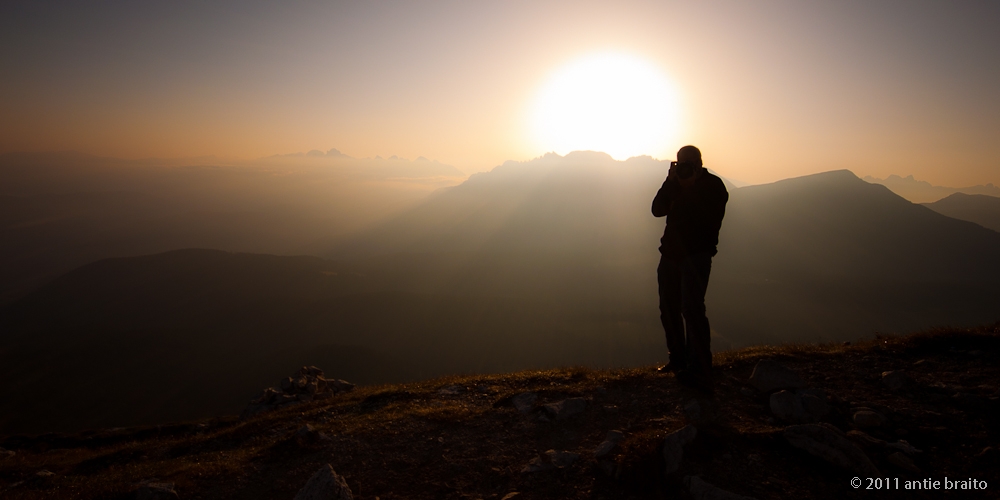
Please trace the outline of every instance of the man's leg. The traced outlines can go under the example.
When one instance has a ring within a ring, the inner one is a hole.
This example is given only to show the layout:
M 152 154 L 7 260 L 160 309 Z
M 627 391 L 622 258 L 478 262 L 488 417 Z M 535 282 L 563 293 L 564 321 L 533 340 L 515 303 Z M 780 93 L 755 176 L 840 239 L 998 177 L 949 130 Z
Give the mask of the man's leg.
M 712 357 L 710 347 L 710 326 L 706 315 L 705 298 L 711 267 L 711 256 L 706 253 L 693 255 L 685 259 L 681 266 L 682 283 L 681 304 L 687 331 L 687 350 L 689 367 L 700 375 L 709 375 L 712 364 Z
M 681 369 L 686 366 L 688 359 L 681 305 L 682 281 L 682 275 L 678 260 L 674 261 L 662 256 L 657 271 L 660 314 L 670 358 L 670 365 L 672 369 Z

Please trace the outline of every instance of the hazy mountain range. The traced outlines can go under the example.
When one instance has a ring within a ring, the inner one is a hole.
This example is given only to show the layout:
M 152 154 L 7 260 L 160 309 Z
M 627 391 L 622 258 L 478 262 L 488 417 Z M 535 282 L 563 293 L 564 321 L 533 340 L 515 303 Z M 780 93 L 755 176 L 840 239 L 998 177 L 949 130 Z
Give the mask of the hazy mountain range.
M 1000 197 L 960 193 L 955 193 L 936 202 L 923 204 L 937 212 L 953 218 L 974 222 L 982 226 L 1000 232 Z
M 884 179 L 878 179 L 871 176 L 864 177 L 865 181 L 884 185 L 897 194 L 915 203 L 929 203 L 937 201 L 955 193 L 960 193 L 974 195 L 985 195 L 995 197 L 1000 197 L 1000 187 L 995 186 L 991 183 L 984 185 L 980 185 L 957 188 L 931 185 L 929 182 L 916 180 L 911 174 L 904 178 L 897 175 L 891 175 Z
M 321 157 L 298 155 L 229 163 L 210 158 L 195 159 L 192 165 L 178 165 L 173 161 L 108 159 L 73 153 L 0 154 L 0 304 L 38 287 L 67 271 L 102 258 L 139 255 L 191 247 L 219 248 L 234 251 L 285 254 L 318 254 L 349 234 L 416 203 L 437 188 L 461 182 L 466 176 L 454 168 L 435 161 L 356 159 L 332 153 Z
M 0 320 L 0 375 L 11 390 L 0 403 L 0 432 L 159 422 L 237 412 L 256 391 L 304 364 L 321 365 L 329 375 L 361 383 L 410 380 L 458 372 L 490 372 L 580 364 L 601 366 L 649 364 L 666 358 L 656 304 L 656 248 L 665 221 L 650 216 L 649 205 L 668 165 L 643 156 L 620 163 L 601 153 L 580 152 L 503 165 L 410 203 L 379 223 L 336 235 L 320 258 L 190 250 L 100 261 L 77 269 L 4 308 Z M 767 342 L 850 340 L 876 332 L 904 332 L 939 325 L 969 325 L 999 320 L 1000 233 L 935 212 L 842 170 L 755 186 L 730 187 L 731 197 L 709 288 L 708 305 L 717 347 Z M 266 168 L 246 173 L 256 193 L 278 193 L 273 184 L 297 187 L 298 200 L 320 200 L 323 186 L 345 190 L 360 184 L 332 183 L 328 165 L 278 175 Z M 241 229 L 244 238 L 214 241 L 266 246 L 281 242 L 282 221 L 264 218 Z M 30 249 L 46 241 L 76 241 L 93 236 L 85 225 L 73 239 L 63 234 L 69 223 L 33 240 L 4 226 Z M 426 193 L 431 181 L 381 184 L 369 207 L 409 189 Z M 219 187 L 199 182 L 200 202 L 217 198 L 241 172 L 222 169 Z M 303 244 L 312 225 L 291 233 Z M 287 214 L 310 213 L 299 203 Z M 173 220 L 195 224 L 190 213 Z M 335 211 L 338 206 L 322 205 L 312 211 Z M 194 179 L 212 178 L 199 170 Z

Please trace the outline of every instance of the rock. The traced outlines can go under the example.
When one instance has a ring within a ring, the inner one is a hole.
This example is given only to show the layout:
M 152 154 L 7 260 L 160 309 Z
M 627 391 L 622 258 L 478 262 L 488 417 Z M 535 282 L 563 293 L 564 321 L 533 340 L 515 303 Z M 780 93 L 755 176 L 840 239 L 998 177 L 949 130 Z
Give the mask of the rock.
M 880 413 L 867 409 L 860 409 L 853 413 L 852 420 L 855 425 L 868 428 L 873 427 L 878 427 L 886 423 L 887 419 L 885 416 Z
M 525 392 L 517 395 L 512 398 L 511 401 L 517 410 L 523 414 L 527 414 L 533 411 L 535 403 L 537 400 L 537 394 L 529 392 Z
M 55 476 L 55 473 L 44 469 L 35 473 L 35 476 L 39 478 L 49 478 Z
M 135 492 L 135 500 L 177 500 L 179 497 L 174 488 L 174 483 L 163 483 L 151 482 L 140 485 Z
M 241 414 L 241 419 L 245 419 L 257 414 L 283 407 L 288 405 L 326 399 L 337 393 L 353 390 L 354 384 L 341 380 L 324 379 L 322 370 L 314 366 L 303 367 L 290 377 L 286 377 L 279 382 L 280 390 L 269 388 L 264 389 L 257 398 L 251 401 Z
M 543 457 L 535 457 L 526 464 L 521 470 L 522 473 L 535 473 L 555 469 L 555 466 L 550 463 Z
M 564 468 L 569 466 L 580 458 L 579 454 L 566 451 L 548 450 L 541 456 L 533 458 L 521 471 L 523 473 L 531 473 Z
M 822 423 L 789 426 L 783 432 L 785 438 L 792 445 L 842 468 L 850 470 L 863 477 L 879 477 L 880 473 L 865 453 L 848 439 L 846 435 L 834 426 Z
M 885 446 L 902 452 L 908 454 L 922 453 L 922 451 L 914 447 L 909 443 L 905 440 L 900 440 L 894 443 L 890 443 Z
M 757 363 L 749 380 L 750 385 L 765 393 L 783 389 L 793 389 L 804 388 L 807 384 L 793 371 L 776 361 L 770 360 L 763 360 Z
M 988 446 L 974 456 L 974 463 L 979 466 L 984 467 L 994 467 L 1000 460 L 1000 450 L 992 446 Z
M 671 474 L 677 471 L 683 458 L 684 447 L 694 440 L 697 435 L 697 429 L 692 425 L 688 425 L 667 435 L 664 442 L 663 449 L 663 453 L 665 461 L 665 468 L 666 474 Z
M 545 453 L 550 463 L 554 465 L 557 468 L 563 468 L 569 466 L 580 458 L 579 454 L 566 451 L 547 450 Z
M 755 500 L 754 498 L 730 492 L 717 487 L 708 483 L 697 476 L 687 476 L 684 481 L 688 488 L 693 499 L 698 500 Z
M 465 388 L 461 386 L 457 385 L 452 385 L 439 389 L 437 392 L 438 395 L 447 396 L 455 396 L 460 394 L 464 392 Z
M 300 444 L 309 444 L 331 439 L 326 434 L 318 430 L 313 426 L 308 423 L 297 430 L 294 435 L 295 440 Z
M 862 431 L 856 430 L 851 430 L 846 433 L 847 437 L 857 444 L 865 448 L 881 448 L 887 445 L 886 441 L 876 438 Z
M 586 407 L 586 400 L 583 398 L 570 398 L 554 403 L 544 405 L 544 409 L 557 420 L 562 420 L 583 412 Z
M 717 405 L 712 399 L 694 399 L 684 406 L 683 411 L 688 420 L 697 425 L 701 425 L 708 424 L 715 421 L 718 416 Z
M 770 395 L 770 409 L 775 416 L 785 421 L 795 423 L 809 423 L 818 421 L 830 412 L 830 407 L 823 398 L 818 397 L 815 393 L 808 390 L 792 391 L 783 390 Z
M 603 457 L 611 452 L 624 437 L 624 435 L 621 431 L 613 430 L 608 432 L 606 438 L 596 449 L 594 453 L 595 458 L 599 458 Z
M 357 386 L 354 384 L 341 379 L 327 379 L 328 387 L 336 392 L 348 392 L 353 390 Z
M 334 471 L 331 465 L 327 464 L 317 471 L 307 482 L 294 498 L 294 500 L 353 500 L 353 495 L 345 480 Z
M 901 452 L 894 452 L 887 457 L 887 460 L 892 464 L 904 470 L 919 474 L 922 472 L 913 462 L 910 458 Z
M 504 496 L 501 500 L 510 500 L 520 495 L 520 492 L 515 491 L 509 493 Z
M 7 458 L 12 457 L 16 455 L 16 452 L 2 448 L 0 448 L 0 458 Z
M 902 371 L 887 371 L 882 373 L 882 377 L 881 381 L 883 386 L 893 391 L 898 391 L 907 388 L 912 385 L 912 380 Z
M 744 387 L 740 389 L 740 393 L 745 396 L 751 398 L 755 397 L 756 396 L 756 392 L 752 389 L 748 387 Z

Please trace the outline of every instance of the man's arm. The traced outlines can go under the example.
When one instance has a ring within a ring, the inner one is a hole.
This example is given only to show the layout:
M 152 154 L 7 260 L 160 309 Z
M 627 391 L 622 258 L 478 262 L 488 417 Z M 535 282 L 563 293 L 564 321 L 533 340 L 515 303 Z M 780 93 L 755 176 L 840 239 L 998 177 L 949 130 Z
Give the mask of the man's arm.
M 651 209 L 652 213 L 655 217 L 663 217 L 669 215 L 670 206 L 680 190 L 680 185 L 672 178 L 668 176 L 654 198 Z

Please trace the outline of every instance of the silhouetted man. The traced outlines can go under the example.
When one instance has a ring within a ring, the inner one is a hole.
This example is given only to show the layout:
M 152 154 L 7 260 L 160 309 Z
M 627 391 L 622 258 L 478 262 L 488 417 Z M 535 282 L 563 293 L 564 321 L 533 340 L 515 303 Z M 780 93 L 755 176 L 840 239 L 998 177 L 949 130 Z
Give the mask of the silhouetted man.
M 657 272 L 661 317 L 670 357 L 669 363 L 658 370 L 662 373 L 674 372 L 680 382 L 705 390 L 711 391 L 711 373 L 710 328 L 706 313 L 704 301 L 710 273 L 712 257 L 717 253 L 718 237 L 729 195 L 721 179 L 704 169 L 700 152 L 695 146 L 686 146 L 677 151 L 677 162 L 672 162 L 666 179 L 652 202 L 652 214 L 657 217 L 667 216 L 666 226 L 659 249 L 661 257 Z

